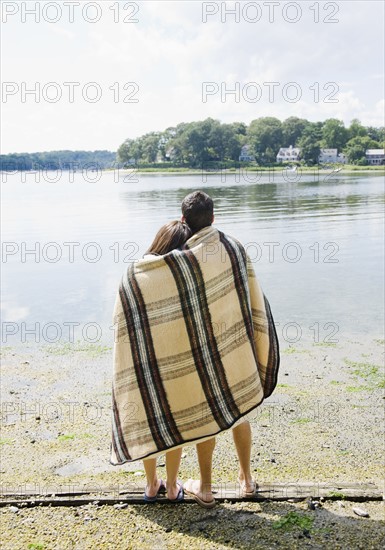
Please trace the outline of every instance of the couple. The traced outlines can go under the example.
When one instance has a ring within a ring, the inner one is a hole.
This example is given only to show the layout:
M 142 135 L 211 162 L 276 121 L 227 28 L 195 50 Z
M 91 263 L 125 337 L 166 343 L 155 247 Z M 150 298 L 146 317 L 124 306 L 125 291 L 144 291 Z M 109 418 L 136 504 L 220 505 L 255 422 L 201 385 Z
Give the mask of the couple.
M 279 364 L 278 341 L 268 301 L 261 290 L 246 251 L 237 240 L 212 227 L 214 219 L 213 201 L 207 194 L 197 191 L 184 198 L 182 205 L 182 221 L 170 222 L 160 229 L 148 251 L 143 258 L 128 268 L 121 281 L 114 308 L 114 322 L 117 329 L 114 347 L 113 400 L 111 462 L 117 464 L 143 459 L 147 480 L 144 498 L 146 502 L 155 502 L 159 494 L 166 493 L 170 503 L 182 502 L 184 493 L 191 495 L 202 507 L 209 508 L 215 505 L 211 487 L 212 461 L 216 434 L 231 429 L 240 464 L 239 481 L 242 495 L 249 496 L 255 494 L 256 486 L 250 472 L 251 430 L 247 417 L 275 389 Z M 196 444 L 201 480 L 189 480 L 182 486 L 177 478 L 183 446 Z M 166 452 L 167 483 L 156 477 L 156 458 Z

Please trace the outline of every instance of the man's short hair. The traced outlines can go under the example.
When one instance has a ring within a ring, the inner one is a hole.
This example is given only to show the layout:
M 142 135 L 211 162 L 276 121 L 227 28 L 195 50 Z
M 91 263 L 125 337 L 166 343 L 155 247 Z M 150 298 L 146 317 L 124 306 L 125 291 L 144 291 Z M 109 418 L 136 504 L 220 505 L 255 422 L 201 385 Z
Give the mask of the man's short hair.
M 213 201 L 209 195 L 201 191 L 195 191 L 185 197 L 182 203 L 182 213 L 186 222 L 194 234 L 203 228 L 211 225 L 213 220 L 213 214 L 214 208 Z

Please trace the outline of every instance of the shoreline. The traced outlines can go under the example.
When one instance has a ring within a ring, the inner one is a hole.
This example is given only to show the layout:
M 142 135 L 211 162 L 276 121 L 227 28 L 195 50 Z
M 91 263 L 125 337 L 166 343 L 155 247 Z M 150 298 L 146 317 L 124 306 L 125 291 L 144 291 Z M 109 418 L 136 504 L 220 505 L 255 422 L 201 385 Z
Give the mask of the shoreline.
M 202 169 L 150 169 L 124 168 L 115 170 L 113 169 L 105 169 L 101 172 L 108 173 L 113 173 L 117 171 L 122 174 L 161 175 L 199 175 L 203 174 L 208 175 L 214 175 L 223 173 L 236 175 L 244 170 L 248 172 L 260 172 L 262 175 L 272 173 L 281 173 L 287 175 L 287 167 L 266 167 L 268 168 L 244 166 L 244 167 L 229 169 L 217 169 L 203 171 Z M 333 175 L 354 175 L 358 174 L 373 175 L 385 175 L 385 166 L 368 169 L 362 168 L 357 169 L 351 168 L 347 169 L 343 169 Z M 333 172 L 331 170 L 314 167 L 299 167 L 297 175 L 306 174 L 313 174 L 317 173 L 321 175 L 328 175 L 332 176 Z M 293 172 L 294 176 L 297 173 Z M 294 182 L 294 177 L 292 181 Z

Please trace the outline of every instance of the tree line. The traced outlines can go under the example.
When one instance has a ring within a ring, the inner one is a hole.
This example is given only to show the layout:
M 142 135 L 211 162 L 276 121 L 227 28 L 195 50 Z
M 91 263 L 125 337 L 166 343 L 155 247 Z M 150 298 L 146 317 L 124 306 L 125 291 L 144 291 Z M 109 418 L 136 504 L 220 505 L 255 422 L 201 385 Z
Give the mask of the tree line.
M 358 119 L 352 120 L 349 127 L 345 127 L 344 122 L 333 118 L 320 122 L 311 122 L 302 118 L 290 117 L 283 121 L 273 117 L 262 117 L 252 121 L 248 126 L 240 121 L 227 124 L 211 118 L 201 121 L 186 123 L 181 123 L 174 127 L 169 127 L 163 132 L 151 132 L 134 139 L 128 137 L 118 149 L 117 160 L 124 165 L 152 166 L 167 162 L 174 166 L 183 166 L 196 168 L 216 162 L 237 163 L 243 146 L 248 145 L 248 154 L 252 156 L 259 165 L 274 165 L 280 147 L 299 147 L 301 151 L 301 159 L 304 164 L 311 165 L 317 164 L 321 148 L 337 148 L 339 153 L 344 152 L 352 164 L 366 164 L 365 151 L 370 148 L 383 148 L 385 140 L 385 127 L 363 126 Z
M 258 165 L 272 166 L 276 161 L 276 155 L 281 147 L 299 147 L 301 162 L 307 165 L 317 165 L 321 148 L 337 148 L 339 153 L 345 153 L 350 164 L 366 165 L 365 150 L 385 147 L 385 127 L 363 126 L 358 119 L 354 119 L 347 128 L 342 121 L 333 118 L 320 122 L 311 122 L 302 118 L 290 117 L 282 122 L 274 117 L 262 117 L 254 120 L 248 125 L 242 122 L 224 123 L 211 118 L 201 121 L 181 123 L 162 132 L 150 132 L 136 138 L 128 138 L 120 146 L 117 152 L 103 151 L 55 151 L 39 153 L 14 153 L 0 156 L 0 170 L 60 170 L 105 169 L 124 166 L 149 167 L 175 167 L 198 168 L 214 166 L 217 162 L 224 166 L 237 166 L 243 145 L 248 145 L 248 154 Z
M 7 171 L 42 170 L 69 170 L 73 171 L 87 169 L 87 170 L 111 168 L 116 162 L 116 153 L 105 150 L 97 151 L 74 151 L 64 150 L 62 151 L 56 151 L 37 153 L 15 153 L 4 155 L 0 155 L 0 170 Z

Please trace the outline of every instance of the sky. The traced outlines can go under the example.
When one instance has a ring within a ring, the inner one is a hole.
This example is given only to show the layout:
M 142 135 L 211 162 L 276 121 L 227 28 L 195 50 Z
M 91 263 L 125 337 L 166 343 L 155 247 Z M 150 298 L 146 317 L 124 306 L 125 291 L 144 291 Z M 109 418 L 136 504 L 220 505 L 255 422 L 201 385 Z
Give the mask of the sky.
M 283 120 L 293 115 L 315 121 L 338 118 L 347 125 L 356 117 L 365 125 L 384 126 L 384 3 L 380 1 L 343 0 L 334 2 L 298 1 L 225 2 L 175 1 L 98 1 L 9 2 L 2 0 L 2 40 L 1 150 L 2 154 L 58 150 L 116 150 L 124 140 L 186 122 L 212 117 L 226 123 L 240 121 L 248 124 L 258 117 L 273 116 Z

